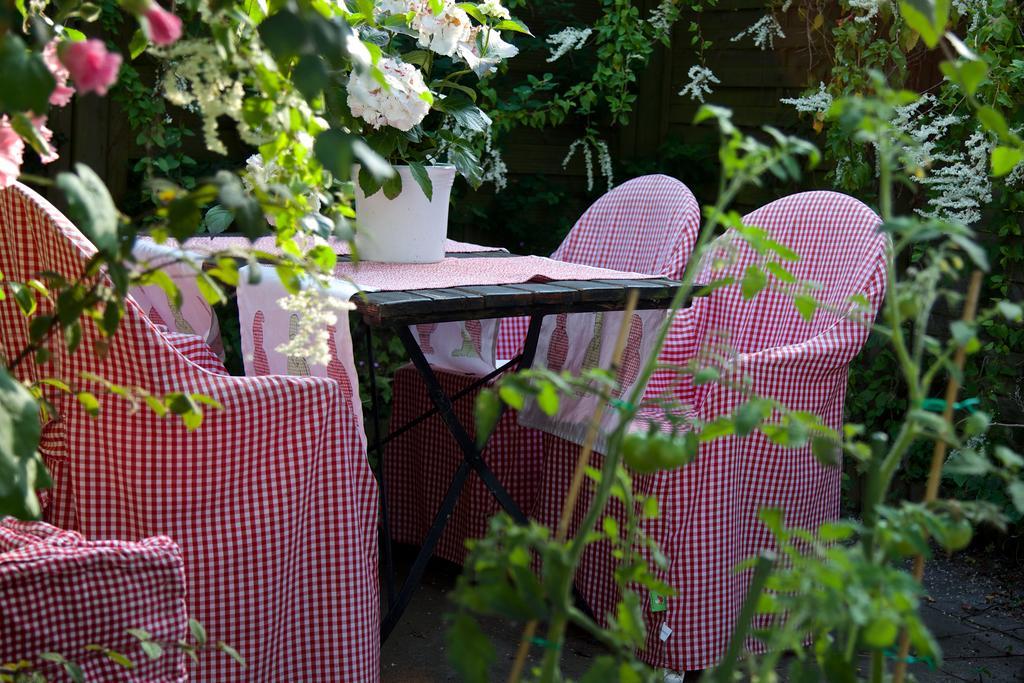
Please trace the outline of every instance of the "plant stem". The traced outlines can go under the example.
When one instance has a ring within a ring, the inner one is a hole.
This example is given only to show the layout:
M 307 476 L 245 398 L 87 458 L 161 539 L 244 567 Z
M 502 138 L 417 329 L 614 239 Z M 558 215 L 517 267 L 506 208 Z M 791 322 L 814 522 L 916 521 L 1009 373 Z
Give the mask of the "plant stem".
M 942 469 L 945 462 L 947 447 L 946 441 L 941 438 L 936 438 L 924 499 L 925 505 L 937 499 Z M 952 425 L 954 407 L 960 388 L 958 373 L 963 369 L 966 356 L 966 350 L 963 345 L 958 345 L 953 361 L 957 372 L 951 373 L 947 383 L 943 419 L 947 425 Z M 982 274 L 980 270 L 975 270 L 969 284 L 961 320 L 966 323 L 974 322 L 982 281 Z M 904 628 L 901 633 L 898 658 L 894 672 L 893 683 L 902 683 L 905 677 L 910 644 L 908 631 Z M 913 572 L 914 580 L 919 582 L 923 579 L 924 561 L 923 555 L 916 555 Z

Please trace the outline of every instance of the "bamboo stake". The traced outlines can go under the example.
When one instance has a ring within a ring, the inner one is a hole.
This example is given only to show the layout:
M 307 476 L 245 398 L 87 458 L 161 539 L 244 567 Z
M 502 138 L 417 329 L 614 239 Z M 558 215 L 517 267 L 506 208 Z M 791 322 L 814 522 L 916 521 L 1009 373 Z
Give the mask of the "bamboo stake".
M 936 501 L 941 480 L 941 472 L 946 459 L 947 445 L 943 439 L 936 439 L 924 499 L 925 504 Z M 982 281 L 982 272 L 975 269 L 969 283 L 961 318 L 962 322 L 971 323 L 975 319 Z M 947 425 L 952 425 L 954 407 L 960 388 L 960 383 L 955 373 L 950 375 L 946 387 L 943 417 Z M 909 650 L 909 633 L 904 628 L 901 633 L 900 646 L 892 683 L 903 683 L 906 673 Z M 925 560 L 921 554 L 915 557 L 913 572 L 914 579 L 920 583 L 923 576 Z M 961 346 L 956 349 L 953 362 L 958 372 L 962 370 L 965 362 L 966 352 L 965 348 Z
M 575 467 L 570 487 L 563 505 L 555 537 L 556 541 L 563 541 L 567 538 L 569 524 L 579 496 L 596 440 L 600 433 L 601 421 L 608 403 L 606 395 L 601 395 L 594 413 L 591 418 Z M 618 376 L 630 326 L 630 322 L 638 301 L 639 291 L 633 288 L 629 294 L 613 352 L 609 370 L 613 377 Z M 512 668 L 507 679 L 508 683 L 518 683 L 538 624 L 537 620 L 531 620 L 525 626 Z

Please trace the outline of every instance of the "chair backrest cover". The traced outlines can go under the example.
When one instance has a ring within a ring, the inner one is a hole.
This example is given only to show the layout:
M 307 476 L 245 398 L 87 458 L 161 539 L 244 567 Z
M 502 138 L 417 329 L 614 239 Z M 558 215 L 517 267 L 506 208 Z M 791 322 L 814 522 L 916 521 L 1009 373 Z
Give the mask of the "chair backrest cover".
M 658 174 L 634 178 L 612 189 L 592 204 L 580 218 L 550 258 L 598 267 L 676 278 L 682 277 L 697 239 L 700 228 L 700 209 L 691 191 L 681 182 L 668 176 Z M 529 321 L 523 317 L 502 320 L 497 342 L 497 358 L 508 359 L 517 353 L 525 337 Z
M 202 256 L 196 253 L 157 243 L 147 238 L 139 238 L 133 247 L 133 255 L 142 268 L 158 268 L 168 275 L 177 287 L 181 295 L 181 305 L 176 305 L 158 285 L 137 286 L 130 289 L 130 294 L 154 323 L 167 326 L 169 330 L 197 336 L 203 339 L 218 356 L 223 358 L 223 344 L 216 315 L 212 307 L 202 295 L 196 282 L 197 268 L 202 268 Z
M 768 286 L 750 300 L 743 298 L 741 283 L 747 267 L 762 260 L 744 239 L 730 230 L 717 239 L 708 251 L 700 279 L 710 281 L 732 276 L 736 283 L 715 290 L 710 296 L 698 298 L 673 327 L 664 352 L 668 362 L 685 362 L 699 351 L 727 348 L 731 354 L 746 354 L 801 343 L 826 333 L 822 351 L 837 367 L 849 362 L 862 347 L 885 293 L 888 236 L 878 230 L 881 220 L 871 209 L 857 199 L 835 192 L 814 190 L 781 198 L 744 216 L 744 224 L 764 228 L 771 239 L 798 254 L 798 260 L 781 262 L 796 279 L 816 284 L 809 293 L 821 304 L 808 321 L 796 306 L 792 295 Z M 866 306 L 852 303 L 853 297 L 862 298 Z M 703 385 L 695 394 L 704 395 L 709 385 Z
M 44 675 L 47 680 L 64 680 L 65 673 L 59 664 L 38 658 L 42 653 L 55 652 L 78 665 L 88 680 L 185 681 L 187 674 L 184 652 L 169 646 L 157 660 L 149 658 L 129 629 L 143 629 L 157 643 L 176 643 L 188 635 L 188 620 L 183 560 L 176 543 L 165 537 L 146 538 L 140 542 L 108 541 L 87 541 L 78 533 L 62 530 L 41 522 L 23 522 L 8 518 L 0 520 L 0 663 L 27 661 L 32 670 Z M 125 655 L 134 665 L 129 670 L 99 652 L 86 648 L 94 644 Z

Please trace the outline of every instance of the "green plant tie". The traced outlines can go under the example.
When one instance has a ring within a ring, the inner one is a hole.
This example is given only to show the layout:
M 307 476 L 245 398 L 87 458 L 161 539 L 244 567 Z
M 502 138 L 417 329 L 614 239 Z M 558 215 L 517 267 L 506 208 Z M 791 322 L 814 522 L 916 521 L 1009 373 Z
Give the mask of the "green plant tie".
M 945 400 L 937 398 L 927 398 L 922 401 L 920 407 L 925 410 L 931 412 L 940 413 L 944 411 L 946 407 Z M 980 399 L 973 397 L 954 403 L 953 406 L 954 410 L 966 410 L 970 413 L 974 413 L 980 405 Z
M 547 640 L 539 636 L 536 636 L 531 639 L 531 643 L 547 649 L 554 649 L 554 644 Z
M 636 411 L 636 406 L 629 402 L 619 399 L 612 399 L 608 402 L 610 406 L 616 409 L 624 412 L 629 411 Z
M 935 671 L 937 667 L 933 658 L 929 657 L 916 657 L 909 654 L 904 661 L 908 664 L 922 663 L 928 666 L 929 670 Z M 894 660 L 898 659 L 898 652 L 893 648 L 889 648 L 884 651 L 884 655 L 888 658 Z

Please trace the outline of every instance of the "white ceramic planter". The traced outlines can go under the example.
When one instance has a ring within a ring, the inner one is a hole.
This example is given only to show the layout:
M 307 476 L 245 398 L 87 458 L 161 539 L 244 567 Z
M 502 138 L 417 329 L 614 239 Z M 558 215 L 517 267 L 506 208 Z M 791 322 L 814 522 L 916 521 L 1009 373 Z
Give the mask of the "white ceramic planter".
M 423 191 L 413 178 L 408 166 L 395 166 L 402 179 L 402 191 L 393 199 L 388 199 L 382 190 L 369 197 L 365 197 L 357 181 L 355 189 L 355 203 L 357 226 L 355 241 L 361 260 L 400 263 L 433 263 L 444 259 L 447 233 L 449 199 L 456 172 L 454 166 L 428 166 L 427 171 L 432 183 L 432 199 L 428 200 Z

